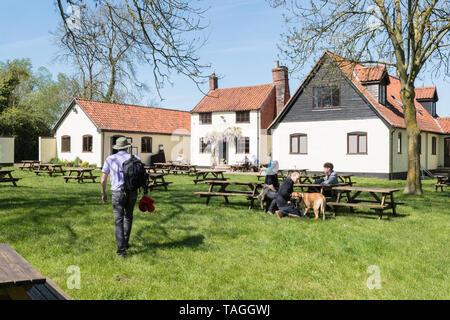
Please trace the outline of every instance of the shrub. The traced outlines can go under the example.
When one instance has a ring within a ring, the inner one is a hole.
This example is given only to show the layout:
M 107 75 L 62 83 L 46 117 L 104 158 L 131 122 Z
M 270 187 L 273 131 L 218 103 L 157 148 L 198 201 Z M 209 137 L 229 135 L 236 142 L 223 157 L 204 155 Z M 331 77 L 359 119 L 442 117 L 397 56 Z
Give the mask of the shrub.
M 78 157 L 77 156 L 73 162 L 75 167 L 79 167 L 82 162 L 82 160 Z
M 86 161 L 84 161 L 79 165 L 82 167 L 88 167 L 89 165 L 90 164 Z

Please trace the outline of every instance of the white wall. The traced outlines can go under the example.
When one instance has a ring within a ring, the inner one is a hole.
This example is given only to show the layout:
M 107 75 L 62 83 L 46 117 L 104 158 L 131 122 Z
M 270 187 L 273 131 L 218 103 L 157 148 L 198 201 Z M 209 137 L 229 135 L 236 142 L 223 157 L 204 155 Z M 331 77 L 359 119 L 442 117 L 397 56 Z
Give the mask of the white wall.
M 39 159 L 42 163 L 46 163 L 50 162 L 51 159 L 57 156 L 57 152 L 56 139 L 55 137 L 39 137 Z
M 12 137 L 0 137 L 0 164 L 13 164 L 14 162 L 14 138 Z
M 68 113 L 56 131 L 56 135 L 57 157 L 62 160 L 72 161 L 77 157 L 84 161 L 101 166 L 101 134 L 97 132 L 97 128 L 88 117 L 82 109 L 76 103 Z M 93 143 L 92 152 L 82 152 L 82 139 L 83 135 L 92 135 L 93 139 Z M 70 152 L 61 152 L 61 136 L 69 135 L 71 138 L 71 145 Z
M 272 139 L 272 145 L 273 159 L 279 161 L 280 169 L 308 169 L 311 171 L 322 171 L 324 162 L 332 162 L 337 172 L 385 173 L 389 173 L 389 130 L 381 120 L 377 119 L 367 119 L 365 120 L 323 121 L 309 122 L 282 122 L 273 130 Z M 347 155 L 347 133 L 359 131 L 367 132 L 368 143 L 367 145 L 368 155 Z M 307 148 L 309 154 L 303 155 L 290 155 L 290 134 L 294 133 L 304 133 L 308 135 Z
M 207 134 L 215 131 L 222 132 L 229 127 L 240 127 L 242 130 L 242 137 L 250 137 L 250 148 L 249 153 L 246 154 L 251 161 L 253 155 L 258 156 L 259 149 L 258 144 L 259 120 L 259 111 L 250 111 L 250 123 L 236 123 L 236 112 L 216 112 L 212 113 L 212 124 L 202 125 L 200 122 L 198 113 L 192 113 L 191 118 L 191 163 L 200 166 L 211 166 L 211 153 L 204 153 L 202 154 L 198 151 L 200 150 L 199 143 L 201 137 L 206 137 Z M 228 164 L 233 164 L 244 159 L 245 154 L 236 154 L 236 147 L 234 142 L 228 144 Z

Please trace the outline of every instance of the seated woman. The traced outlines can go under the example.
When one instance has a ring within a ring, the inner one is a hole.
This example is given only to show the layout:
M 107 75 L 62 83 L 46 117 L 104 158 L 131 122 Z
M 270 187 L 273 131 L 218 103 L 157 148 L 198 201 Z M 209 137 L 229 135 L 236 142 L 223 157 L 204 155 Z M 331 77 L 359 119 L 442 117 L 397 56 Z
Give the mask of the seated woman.
M 267 214 L 272 215 L 277 208 L 276 200 L 277 192 L 279 188 L 279 182 L 277 172 L 278 174 L 279 164 L 277 160 L 271 161 L 267 170 L 264 183 L 264 187 L 267 188 L 263 198 L 259 200 L 271 200 L 271 203 L 268 209 Z

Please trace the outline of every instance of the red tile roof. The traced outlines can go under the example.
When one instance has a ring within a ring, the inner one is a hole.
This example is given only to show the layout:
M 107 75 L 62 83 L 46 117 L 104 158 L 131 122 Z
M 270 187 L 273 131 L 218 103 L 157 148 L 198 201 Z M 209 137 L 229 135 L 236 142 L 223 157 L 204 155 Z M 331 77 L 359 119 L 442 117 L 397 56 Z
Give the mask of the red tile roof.
M 406 128 L 401 102 L 400 93 L 400 82 L 396 77 L 389 76 L 390 83 L 387 87 L 387 100 L 388 104 L 385 106 L 380 104 L 366 89 L 354 75 L 353 70 L 364 67 L 363 65 L 353 63 L 348 60 L 328 51 L 325 52 L 335 60 L 343 72 L 369 101 L 383 118 L 394 127 L 402 128 Z M 417 121 L 420 130 L 432 132 L 443 133 L 436 121 L 427 110 L 423 108 L 421 104 L 415 99 L 415 106 L 417 110 Z
M 74 99 L 79 106 L 83 108 L 86 113 L 99 129 L 106 130 L 117 131 L 151 133 L 172 134 L 178 129 L 183 129 L 190 133 L 190 112 L 160 108 L 131 105 L 115 103 L 110 103 L 80 99 Z
M 386 71 L 386 66 L 384 65 L 378 65 L 374 66 L 359 66 L 355 67 L 355 72 L 360 82 L 364 82 L 377 81 L 381 80 L 384 75 Z
M 450 134 L 450 117 L 440 117 L 437 119 L 441 127 L 445 133 Z
M 266 84 L 262 85 L 228 88 L 220 88 L 209 92 L 196 106 L 191 112 L 206 112 L 229 111 L 233 111 L 256 110 L 260 109 L 266 99 L 275 87 L 273 84 Z
M 433 99 L 433 98 L 436 93 L 436 87 L 434 86 L 430 87 L 423 87 L 415 88 L 415 96 L 417 100 L 426 99 Z

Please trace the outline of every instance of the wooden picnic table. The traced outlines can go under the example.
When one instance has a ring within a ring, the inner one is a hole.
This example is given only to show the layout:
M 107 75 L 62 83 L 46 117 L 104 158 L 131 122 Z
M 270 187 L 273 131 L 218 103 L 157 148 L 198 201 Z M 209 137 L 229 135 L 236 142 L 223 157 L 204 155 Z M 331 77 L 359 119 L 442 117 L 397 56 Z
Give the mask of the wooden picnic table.
M 252 209 L 254 205 L 254 201 L 257 197 L 259 193 L 259 189 L 261 188 L 263 184 L 258 182 L 227 181 L 219 180 L 205 180 L 204 183 L 209 184 L 209 190 L 206 192 L 194 192 L 201 197 L 206 197 L 206 205 L 208 205 L 211 197 L 218 196 L 223 196 L 227 205 L 229 202 L 228 197 L 233 196 L 240 196 L 245 198 L 250 201 L 249 209 Z M 226 190 L 230 185 L 235 186 L 248 186 L 251 191 L 237 190 Z M 214 191 L 214 187 L 219 187 L 220 190 Z
M 5 183 L 10 182 L 14 185 L 13 186 L 17 187 L 17 186 L 16 182 L 21 179 L 19 178 L 14 178 L 11 173 L 14 170 L 1 170 L 0 168 L 0 183 Z
M 84 180 L 92 180 L 93 184 L 97 181 L 94 179 L 98 178 L 98 176 L 94 176 L 91 172 L 95 169 L 89 168 L 69 168 L 66 170 L 70 172 L 67 176 L 63 176 L 64 179 L 66 184 L 71 179 L 79 181 L 77 183 L 84 182 Z M 72 173 L 76 173 L 73 176 Z
M 161 173 L 157 173 L 151 172 L 148 174 L 148 178 L 147 187 L 151 190 L 153 190 L 153 188 L 160 187 L 164 187 L 166 191 L 168 191 L 168 187 L 167 186 L 173 182 L 166 182 L 164 178 L 164 176 L 167 174 Z
M 294 172 L 299 172 L 301 176 L 308 176 L 307 171 L 309 170 L 307 169 L 290 169 L 286 170 L 279 170 L 277 174 L 278 175 L 278 179 L 282 181 L 288 177 Z M 261 170 L 261 171 L 257 176 L 258 180 L 260 180 L 260 178 L 265 178 L 265 170 Z
M 0 300 L 66 300 L 71 298 L 64 292 L 52 281 L 38 272 L 37 270 L 7 244 L 0 244 Z
M 55 174 L 61 174 L 64 176 L 66 170 L 63 170 L 62 165 L 60 164 L 44 164 L 40 163 L 37 168 L 38 169 L 33 171 L 38 175 L 41 173 L 46 173 L 52 176 Z
M 327 202 L 327 205 L 334 206 L 334 216 L 336 213 L 338 207 L 349 207 L 352 213 L 354 208 L 357 207 L 368 208 L 376 211 L 379 215 L 378 219 L 382 219 L 383 211 L 392 209 L 392 214 L 396 216 L 396 206 L 403 203 L 394 201 L 394 193 L 400 190 L 399 189 L 379 188 L 356 187 L 352 186 L 339 186 L 332 189 L 338 192 L 337 197 L 335 202 Z M 363 192 L 371 195 L 372 199 L 361 199 L 360 196 Z M 346 194 L 347 202 L 342 202 L 342 194 Z
M 197 166 L 195 165 L 183 164 L 179 164 L 173 163 L 171 168 L 172 172 L 172 173 L 176 174 L 180 173 L 181 174 L 185 174 L 190 175 L 191 173 L 194 174 L 196 173 L 197 169 L 196 170 Z
M 198 182 L 208 180 L 217 180 L 224 181 L 228 179 L 222 174 L 226 171 L 224 170 L 205 169 L 207 170 L 197 170 L 195 174 L 196 176 L 194 180 L 193 181 L 196 185 L 197 183 Z M 213 176 L 211 177 L 207 178 L 209 177 L 207 176 Z
M 303 192 L 306 187 L 308 189 L 306 190 L 311 190 L 312 192 L 324 194 L 324 191 L 329 190 L 331 190 L 336 187 L 342 186 L 346 186 L 348 184 L 324 184 L 304 183 L 296 183 L 295 185 L 294 183 L 294 188 L 300 188 L 302 192 Z
M 443 191 L 443 187 L 447 187 L 450 186 L 450 184 L 449 177 L 447 176 L 438 175 L 434 177 L 438 178 L 437 179 L 437 181 L 435 185 L 435 191 L 437 192 L 439 187 L 441 189 L 441 193 Z
M 25 168 L 28 168 L 30 171 L 38 166 L 41 162 L 42 161 L 32 160 L 21 160 L 21 165 L 17 166 L 22 170 Z

